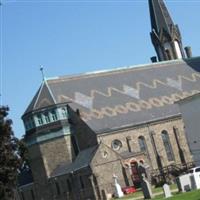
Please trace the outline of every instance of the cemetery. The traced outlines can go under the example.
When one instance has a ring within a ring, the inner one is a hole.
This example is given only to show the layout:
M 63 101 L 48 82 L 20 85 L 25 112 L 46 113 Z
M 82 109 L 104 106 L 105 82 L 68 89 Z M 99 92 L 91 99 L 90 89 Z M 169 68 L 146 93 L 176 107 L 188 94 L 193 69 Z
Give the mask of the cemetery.
M 196 190 L 188 192 L 179 192 L 175 185 L 172 185 L 169 187 L 174 189 L 170 189 L 175 192 L 172 192 L 172 194 L 174 196 L 167 198 L 167 199 L 168 200 L 199 200 L 200 198 L 200 190 Z M 137 200 L 144 199 L 144 197 L 142 191 L 138 191 L 138 192 L 128 195 L 125 196 L 121 198 L 118 199 L 122 200 Z M 162 200 L 166 199 L 163 192 L 162 189 L 163 188 L 155 188 L 153 189 L 152 190 L 154 195 L 155 195 L 153 199 L 158 200 Z M 113 198 L 112 200 L 116 199 L 117 198 Z
M 176 200 L 200 200 L 200 167 L 194 167 L 186 173 L 179 176 L 174 180 L 174 184 L 168 185 L 170 184 L 165 183 L 162 187 L 153 187 L 146 177 L 145 174 L 141 173 L 141 188 L 131 194 L 127 195 L 123 194 L 123 191 L 117 181 L 117 177 L 115 176 L 114 175 L 115 189 L 116 191 L 114 195 L 115 195 L 115 199 L 131 200 L 148 199 L 155 199 L 159 200 L 163 199 Z

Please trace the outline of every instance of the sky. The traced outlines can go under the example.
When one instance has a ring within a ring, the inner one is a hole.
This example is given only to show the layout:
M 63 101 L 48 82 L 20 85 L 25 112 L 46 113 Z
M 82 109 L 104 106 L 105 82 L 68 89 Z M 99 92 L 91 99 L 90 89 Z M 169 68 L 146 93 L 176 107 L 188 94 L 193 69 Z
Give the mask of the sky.
M 13 121 L 13 129 L 16 136 L 21 137 L 25 132 L 21 118 L 25 110 L 42 82 L 42 78 L 40 66 L 43 66 L 45 77 L 54 77 L 64 75 L 69 75 L 114 68 L 150 63 L 150 57 L 156 55 L 150 37 L 149 32 L 151 31 L 148 4 L 148 0 L 76 0 L 72 1 L 62 0 L 51 1 L 43 0 L 1 0 L 0 14 L 0 83 L 1 105 L 8 105 L 10 108 L 9 116 Z M 175 23 L 178 24 L 181 31 L 184 46 L 192 46 L 193 56 L 200 56 L 199 38 L 200 34 L 200 0 L 165 0 L 166 4 L 171 15 Z

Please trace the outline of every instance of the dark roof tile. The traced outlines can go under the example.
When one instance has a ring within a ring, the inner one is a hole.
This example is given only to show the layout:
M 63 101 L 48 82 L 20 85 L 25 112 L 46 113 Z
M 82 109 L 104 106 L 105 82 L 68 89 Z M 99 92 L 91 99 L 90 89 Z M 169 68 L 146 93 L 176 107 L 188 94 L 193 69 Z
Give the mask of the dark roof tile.
M 84 150 L 80 152 L 79 153 L 74 162 L 70 164 L 67 162 L 61 164 L 52 172 L 51 177 L 53 177 L 69 173 L 73 171 L 73 172 L 85 167 L 87 167 L 90 163 L 90 162 L 94 155 L 98 146 L 95 146 Z
M 48 85 L 52 95 L 57 103 L 73 102 L 69 104 L 74 110 L 79 109 L 83 118 L 92 129 L 97 132 L 101 132 L 116 129 L 127 126 L 139 124 L 164 118 L 178 115 L 180 114 L 178 106 L 173 104 L 174 101 L 195 93 L 200 92 L 200 57 L 184 60 L 177 60 L 155 63 L 138 67 L 132 67 L 117 69 L 99 73 L 90 73 L 72 77 L 66 76 L 53 79 L 47 80 Z

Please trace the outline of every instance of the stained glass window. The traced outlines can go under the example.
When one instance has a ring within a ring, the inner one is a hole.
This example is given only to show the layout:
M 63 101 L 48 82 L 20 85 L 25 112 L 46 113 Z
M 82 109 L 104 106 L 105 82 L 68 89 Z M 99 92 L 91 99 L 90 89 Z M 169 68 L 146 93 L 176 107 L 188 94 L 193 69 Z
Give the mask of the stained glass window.
M 165 130 L 163 130 L 161 134 L 165 150 L 167 155 L 168 161 L 172 161 L 174 160 L 174 156 L 171 145 L 168 132 Z

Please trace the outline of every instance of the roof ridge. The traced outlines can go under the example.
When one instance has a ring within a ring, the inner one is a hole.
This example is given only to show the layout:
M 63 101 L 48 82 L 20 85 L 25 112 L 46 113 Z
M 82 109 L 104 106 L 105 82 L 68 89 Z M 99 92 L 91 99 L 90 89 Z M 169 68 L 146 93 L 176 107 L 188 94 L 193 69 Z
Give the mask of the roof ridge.
M 51 96 L 55 104 L 57 103 L 52 91 L 49 85 L 48 84 L 47 80 L 45 78 L 45 83 L 47 87 L 47 89 L 48 89 Z
M 184 59 L 180 59 L 165 61 L 154 63 L 145 64 L 133 65 L 125 67 L 122 67 L 110 69 L 97 71 L 83 73 L 81 74 L 68 75 L 55 77 L 53 78 L 47 78 L 47 82 L 61 81 L 82 79 L 83 78 L 88 78 L 92 77 L 108 75 L 112 73 L 121 73 L 125 71 L 131 70 L 142 70 L 147 68 L 151 69 L 155 67 L 168 67 L 166 66 L 173 64 L 171 63 L 177 64 L 181 64 L 186 62 L 187 61 L 196 59 L 200 57 L 194 57 L 196 58 Z
M 39 99 L 41 93 L 45 84 L 45 81 L 42 82 L 42 83 L 39 91 L 35 102 L 33 106 L 33 109 L 35 109 L 35 105 L 36 106 Z

